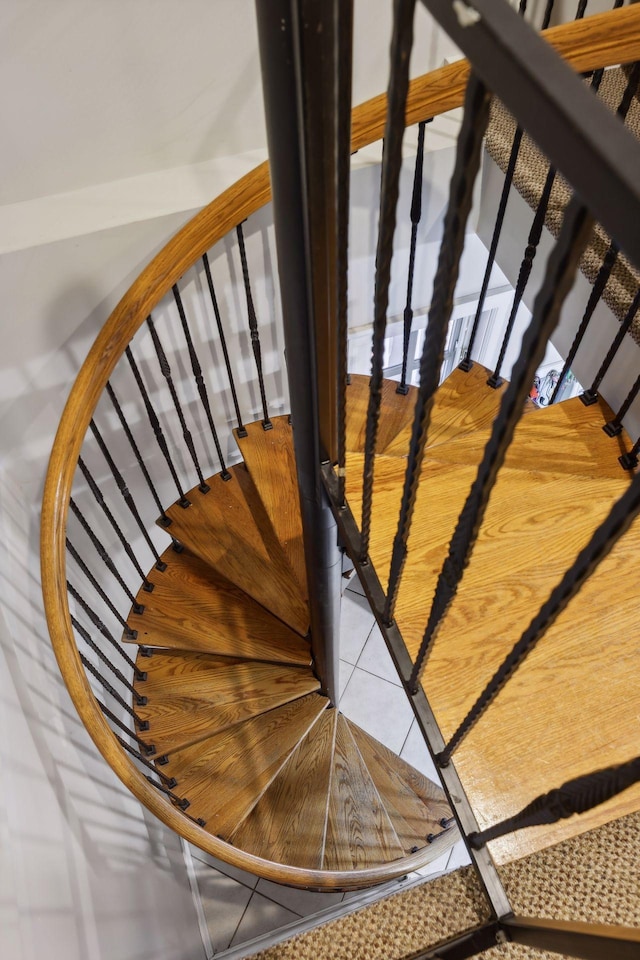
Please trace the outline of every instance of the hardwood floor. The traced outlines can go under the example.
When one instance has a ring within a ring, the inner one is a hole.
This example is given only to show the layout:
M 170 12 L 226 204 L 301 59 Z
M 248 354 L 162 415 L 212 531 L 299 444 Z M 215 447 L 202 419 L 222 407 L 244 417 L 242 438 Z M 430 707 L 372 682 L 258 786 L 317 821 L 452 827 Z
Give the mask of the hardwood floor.
M 618 463 L 619 446 L 599 429 L 611 414 L 604 406 L 586 408 L 576 399 L 547 410 L 536 410 L 523 419 L 493 493 L 475 549 L 447 618 L 439 630 L 422 682 L 446 739 L 451 736 L 503 659 L 630 480 Z M 637 754 L 640 708 L 640 642 L 636 628 L 635 565 L 640 548 L 640 528 L 637 523 L 621 540 L 594 576 L 561 614 L 456 752 L 455 763 L 480 824 L 484 827 L 518 811 L 535 796 L 590 770 L 628 760 Z M 454 526 L 471 486 L 490 426 L 489 405 L 495 393 L 487 388 L 487 405 L 473 400 L 483 375 L 477 371 L 466 393 L 457 371 L 453 388 L 445 383 L 439 392 L 431 423 L 445 425 L 446 441 L 428 445 L 395 615 L 412 657 L 418 651 L 438 576 Z M 384 455 L 376 457 L 371 555 L 384 587 L 387 580 L 392 539 L 396 529 L 404 471 L 404 447 L 385 436 Z M 582 817 L 521 832 L 494 842 L 491 849 L 499 862 L 516 858 L 640 807 L 640 785 Z M 358 443 L 347 462 L 347 497 L 356 517 L 360 518 L 362 458 Z M 479 411 L 476 430 L 458 406 Z M 351 410 L 363 408 L 361 397 Z M 394 424 L 403 417 L 394 409 Z M 355 424 L 349 436 L 359 436 Z

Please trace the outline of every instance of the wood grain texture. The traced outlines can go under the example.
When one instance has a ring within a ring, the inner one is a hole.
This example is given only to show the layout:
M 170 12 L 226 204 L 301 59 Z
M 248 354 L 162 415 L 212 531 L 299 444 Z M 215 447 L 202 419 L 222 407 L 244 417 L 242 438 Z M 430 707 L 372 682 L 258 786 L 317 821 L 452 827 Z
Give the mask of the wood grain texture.
M 571 401 L 550 409 L 536 411 L 521 422 L 509 458 L 497 481 L 474 553 L 435 644 L 424 677 L 424 687 L 445 737 L 450 736 L 569 565 L 629 482 L 615 461 L 615 449 L 603 463 L 601 443 L 610 444 L 598 425 L 608 413 Z M 548 632 L 456 753 L 456 765 L 482 827 L 514 813 L 537 795 L 589 770 L 630 759 L 637 751 L 640 690 L 636 670 L 640 646 L 633 632 L 635 597 L 630 578 L 640 549 L 640 526 L 636 523 Z M 469 455 L 482 452 L 472 433 L 430 450 L 424 463 L 404 575 L 395 616 L 412 655 L 418 650 L 446 547 L 476 469 Z M 501 862 L 531 852 L 639 807 L 640 789 L 635 788 L 589 814 L 553 826 L 524 831 L 491 844 Z M 404 471 L 401 461 L 387 456 L 377 458 L 371 555 L 384 583 L 388 567 L 391 538 L 395 530 Z M 358 480 L 362 473 L 360 461 L 348 473 L 348 497 L 359 510 Z M 592 445 L 598 450 L 597 458 L 588 455 Z M 575 457 L 576 471 L 567 472 Z M 458 463 L 456 450 L 465 452 Z
M 426 449 L 436 454 L 435 447 L 449 447 L 453 439 L 471 435 L 486 443 L 504 391 L 506 383 L 495 391 L 485 385 L 490 371 L 475 362 L 468 374 L 456 368 L 445 381 L 439 386 L 430 421 Z M 407 456 L 411 434 L 411 425 L 399 432 L 383 452 L 387 455 Z M 467 401 L 472 390 L 474 399 L 472 404 Z
M 245 425 L 248 436 L 244 438 L 235 437 L 246 466 L 257 490 L 281 547 L 295 575 L 303 599 L 307 599 L 307 583 L 302 528 L 292 430 L 287 416 L 272 417 L 273 430 L 265 431 L 260 421 Z
M 323 860 L 331 768 L 334 748 L 337 710 L 326 710 L 287 761 L 268 789 L 231 838 L 234 845 L 266 859 L 312 869 L 321 869 Z
M 243 220 L 270 200 L 268 167 L 265 163 L 242 178 L 185 225 L 148 264 L 114 310 L 94 344 L 72 388 L 57 433 L 46 478 L 41 519 L 41 555 L 44 604 L 54 652 L 77 711 L 100 752 L 128 789 L 168 826 L 213 855 L 274 880 L 301 886 L 349 887 L 387 880 L 419 865 L 419 858 L 409 858 L 397 867 L 373 868 L 355 879 L 348 870 L 327 877 L 322 871 L 304 871 L 271 864 L 228 847 L 188 819 L 151 785 L 122 748 L 94 698 L 75 643 L 66 593 L 66 522 L 69 501 L 78 455 L 98 400 L 117 362 L 137 329 L 179 278 L 210 248 Z M 547 35 L 555 47 L 580 72 L 640 58 L 640 8 L 631 7 L 556 28 Z M 465 77 L 459 75 L 457 89 L 451 73 L 425 76 L 412 84 L 406 119 L 413 123 L 460 104 Z M 381 135 L 386 111 L 386 98 L 382 96 L 354 110 L 353 141 L 355 150 Z M 454 69 L 464 71 L 464 65 L 453 64 Z
M 143 614 L 129 613 L 128 624 L 139 632 L 136 642 L 155 647 L 200 651 L 225 656 L 309 666 L 311 659 L 310 649 L 307 642 L 240 589 L 218 574 L 202 560 L 186 549 L 180 554 L 169 548 L 160 557 L 168 565 L 164 573 L 152 568 L 147 577 L 155 586 L 152 594 L 140 589 L 136 600 L 145 607 Z
M 440 855 L 460 837 L 456 827 L 447 832 L 446 844 L 427 844 L 426 838 L 430 834 L 440 834 L 442 830 L 439 820 L 451 817 L 451 811 L 441 787 L 430 781 L 414 768 L 345 717 L 353 738 L 381 799 L 405 853 L 409 853 L 415 847 L 431 847 L 434 859 Z
M 146 672 L 148 679 L 133 683 L 138 692 L 147 698 L 147 704 L 136 708 L 139 716 L 150 723 L 148 740 L 153 743 L 158 754 L 170 753 L 319 689 L 319 683 L 309 668 L 294 667 L 256 662 L 250 662 L 184 651 L 156 651 L 151 658 L 138 655 L 138 667 Z
M 602 399 L 598 404 L 586 408 L 577 397 L 544 409 L 537 409 L 529 405 L 530 416 L 519 423 L 505 461 L 507 467 L 538 473 L 552 473 L 570 476 L 610 478 L 616 488 L 625 478 L 617 458 L 632 446 L 626 431 L 616 438 L 610 438 L 602 431 L 602 426 L 613 417 L 613 412 Z M 481 434 L 469 433 L 453 442 L 431 450 L 430 455 L 433 459 L 460 464 L 479 462 L 487 437 Z
M 226 840 L 258 801 L 293 751 L 305 736 L 328 704 L 327 698 L 314 693 L 254 718 L 171 755 L 163 770 L 169 776 L 173 776 L 179 781 L 181 794 L 190 800 L 189 815 L 206 820 L 207 831 Z
M 309 629 L 308 607 L 275 535 L 257 491 L 244 465 L 240 464 L 229 469 L 233 479 L 226 482 L 216 475 L 207 481 L 211 488 L 208 494 L 202 494 L 197 487 L 187 494 L 191 504 L 186 510 L 175 503 L 165 511 L 172 521 L 172 536 L 178 539 L 222 576 L 229 580 L 298 633 L 305 637 Z
M 404 852 L 385 807 L 358 750 L 345 718 L 339 713 L 337 720 L 336 738 L 330 790 L 323 870 L 357 869 L 401 858 Z

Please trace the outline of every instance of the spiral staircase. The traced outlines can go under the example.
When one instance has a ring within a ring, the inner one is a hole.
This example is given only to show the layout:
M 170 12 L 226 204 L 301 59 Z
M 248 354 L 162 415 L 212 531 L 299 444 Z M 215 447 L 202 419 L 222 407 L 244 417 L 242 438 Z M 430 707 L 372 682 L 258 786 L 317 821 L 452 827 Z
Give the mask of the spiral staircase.
M 442 773 L 446 792 L 357 726 L 328 692 L 314 652 L 313 581 L 309 576 L 310 539 L 301 510 L 300 429 L 292 399 L 292 415 L 268 416 L 258 330 L 241 223 L 270 199 L 267 166 L 249 174 L 187 224 L 136 280 L 100 334 L 76 381 L 53 449 L 43 508 L 43 587 L 53 645 L 76 708 L 105 758 L 139 800 L 180 835 L 222 860 L 276 882 L 318 890 L 361 889 L 427 865 L 456 842 L 460 823 L 468 835 L 518 811 L 535 796 L 604 764 L 623 764 L 636 752 L 638 694 L 628 676 L 637 651 L 632 632 L 625 629 L 634 600 L 627 576 L 640 547 L 638 525 L 616 542 L 577 603 L 566 602 L 544 637 L 456 751 L 455 774 Z M 600 428 L 612 422 L 613 412 L 600 397 L 591 407 L 574 400 L 544 410 L 524 409 L 466 565 L 416 688 L 403 676 L 406 691 L 418 699 L 427 693 L 439 735 L 446 743 L 581 548 L 630 485 L 633 469 L 621 470 L 617 457 L 634 446 L 622 429 L 611 440 Z M 488 388 L 490 372 L 476 363 L 466 372 L 458 369 L 434 391 L 403 568 L 392 618 L 371 601 L 381 626 L 399 631 L 409 663 L 418 664 L 428 612 L 454 529 L 500 417 L 509 385 Z M 421 391 L 382 380 L 378 421 L 371 446 L 374 380 L 344 371 L 344 459 L 338 470 L 347 500 L 333 509 L 371 524 L 367 552 L 349 548 L 357 567 L 376 568 L 366 592 L 391 590 L 394 537 L 407 495 L 406 481 L 420 421 Z M 154 514 L 167 539 L 132 591 L 72 497 L 76 464 L 127 552 L 131 549 L 81 457 L 90 431 L 109 464 L 114 480 L 151 549 L 157 550 L 142 518 Z M 233 228 L 238 232 L 253 354 L 265 416 L 242 425 L 207 254 Z M 179 287 L 190 270 L 198 270 L 197 290 L 210 292 L 236 410 L 236 454 L 225 464 Z M 220 459 L 220 471 L 203 477 L 169 364 L 150 317 L 171 291 L 188 346 L 175 366 L 184 374 L 188 357 Z M 640 808 L 639 784 L 583 815 L 500 837 L 473 855 L 488 890 L 498 865 Z M 158 493 L 109 380 L 123 366 L 138 382 L 136 430 L 144 410 L 181 495 L 167 507 L 169 483 Z M 160 420 L 129 345 L 146 322 L 176 410 L 185 446 L 169 451 Z M 131 508 L 131 493 L 93 418 L 105 389 L 153 496 Z M 413 83 L 405 116 L 422 120 L 459 104 L 468 73 L 464 62 Z M 123 617 L 102 584 L 68 544 L 68 505 L 131 601 Z M 621 55 L 586 45 L 582 32 L 563 29 L 551 38 L 578 70 L 592 69 Z M 117 639 L 67 580 L 67 550 L 123 629 Z M 351 146 L 356 149 L 382 133 L 386 105 L 373 101 L 354 111 Z M 84 613 L 132 669 L 115 668 L 79 620 Z M 636 56 L 640 56 L 640 23 L 629 9 L 613 19 L 618 44 L 628 43 L 627 26 L 633 22 Z M 184 491 L 170 456 L 187 461 L 190 454 L 201 482 Z M 100 671 L 105 664 L 129 692 L 124 699 Z M 492 905 L 498 919 L 510 913 L 494 887 Z M 599 37 L 611 38 L 608 18 L 599 18 Z M 588 701 L 590 724 L 575 723 Z M 603 623 L 613 638 L 612 650 L 602 642 Z M 288 342 L 290 383 L 294 351 Z M 92 653 L 81 652 L 80 636 Z

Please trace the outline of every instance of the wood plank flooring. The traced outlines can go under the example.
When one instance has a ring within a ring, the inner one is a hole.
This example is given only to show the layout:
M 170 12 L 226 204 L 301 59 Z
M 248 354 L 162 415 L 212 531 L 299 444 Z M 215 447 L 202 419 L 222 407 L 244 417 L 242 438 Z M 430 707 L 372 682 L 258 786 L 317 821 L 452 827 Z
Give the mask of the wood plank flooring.
M 491 498 L 481 533 L 449 614 L 437 636 L 423 682 L 445 737 L 450 737 L 528 623 L 630 481 L 617 462 L 620 446 L 600 429 L 611 413 L 604 406 L 586 408 L 576 399 L 547 410 L 536 410 L 523 419 Z M 640 552 L 640 524 L 635 524 L 580 593 L 567 607 L 455 754 L 456 766 L 482 827 L 515 813 L 538 794 L 596 768 L 628 760 L 637 754 L 640 737 L 640 638 L 638 634 L 634 572 Z M 395 615 L 412 656 L 418 651 L 438 575 L 457 519 L 473 481 L 486 439 L 488 401 L 477 433 L 461 413 L 439 410 L 440 405 L 475 409 L 477 385 L 470 381 L 468 397 L 458 375 L 453 389 L 439 391 L 433 422 L 461 428 L 459 437 L 429 447 L 422 472 L 404 575 Z M 397 445 L 387 437 L 383 455 L 376 457 L 371 555 L 382 584 L 386 585 L 392 539 L 396 529 L 405 467 Z M 491 844 L 498 862 L 519 857 L 640 807 L 640 785 L 583 817 L 518 833 Z M 357 449 L 347 459 L 347 497 L 357 519 L 360 515 L 363 454 Z

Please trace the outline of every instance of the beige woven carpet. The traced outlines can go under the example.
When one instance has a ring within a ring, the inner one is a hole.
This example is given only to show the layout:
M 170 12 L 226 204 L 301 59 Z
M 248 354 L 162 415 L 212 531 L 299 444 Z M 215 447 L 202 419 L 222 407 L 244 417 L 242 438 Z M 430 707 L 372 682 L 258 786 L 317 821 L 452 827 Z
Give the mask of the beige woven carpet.
M 545 181 L 549 165 L 548 161 L 531 139 L 524 135 L 514 176 L 514 185 L 532 209 L 536 209 Z M 625 317 L 640 282 L 640 275 L 620 253 L 603 294 L 603 299 L 620 321 Z M 486 140 L 487 151 L 504 172 L 507 168 L 516 126 L 514 119 L 501 102 L 494 100 Z M 582 258 L 581 270 L 592 284 L 595 280 L 609 245 L 609 238 L 601 226 L 596 225 L 592 239 Z M 570 189 L 565 179 L 557 176 L 552 192 L 546 219 L 546 226 L 555 237 L 559 234 L 564 210 L 570 196 Z M 614 113 L 617 109 L 628 80 L 621 68 L 606 70 L 599 89 L 599 98 Z M 634 98 L 627 116 L 626 127 L 640 139 L 640 103 Z M 640 344 L 640 312 L 631 328 L 632 337 Z M 523 236 L 523 254 L 527 240 Z
M 500 873 L 515 914 L 534 917 L 640 926 L 640 813 L 635 813 L 536 854 L 500 868 Z M 475 926 L 489 917 L 489 908 L 471 867 L 388 898 L 254 955 L 257 960 L 401 960 Z M 559 955 L 505 943 L 479 955 L 488 960 L 558 960 Z

